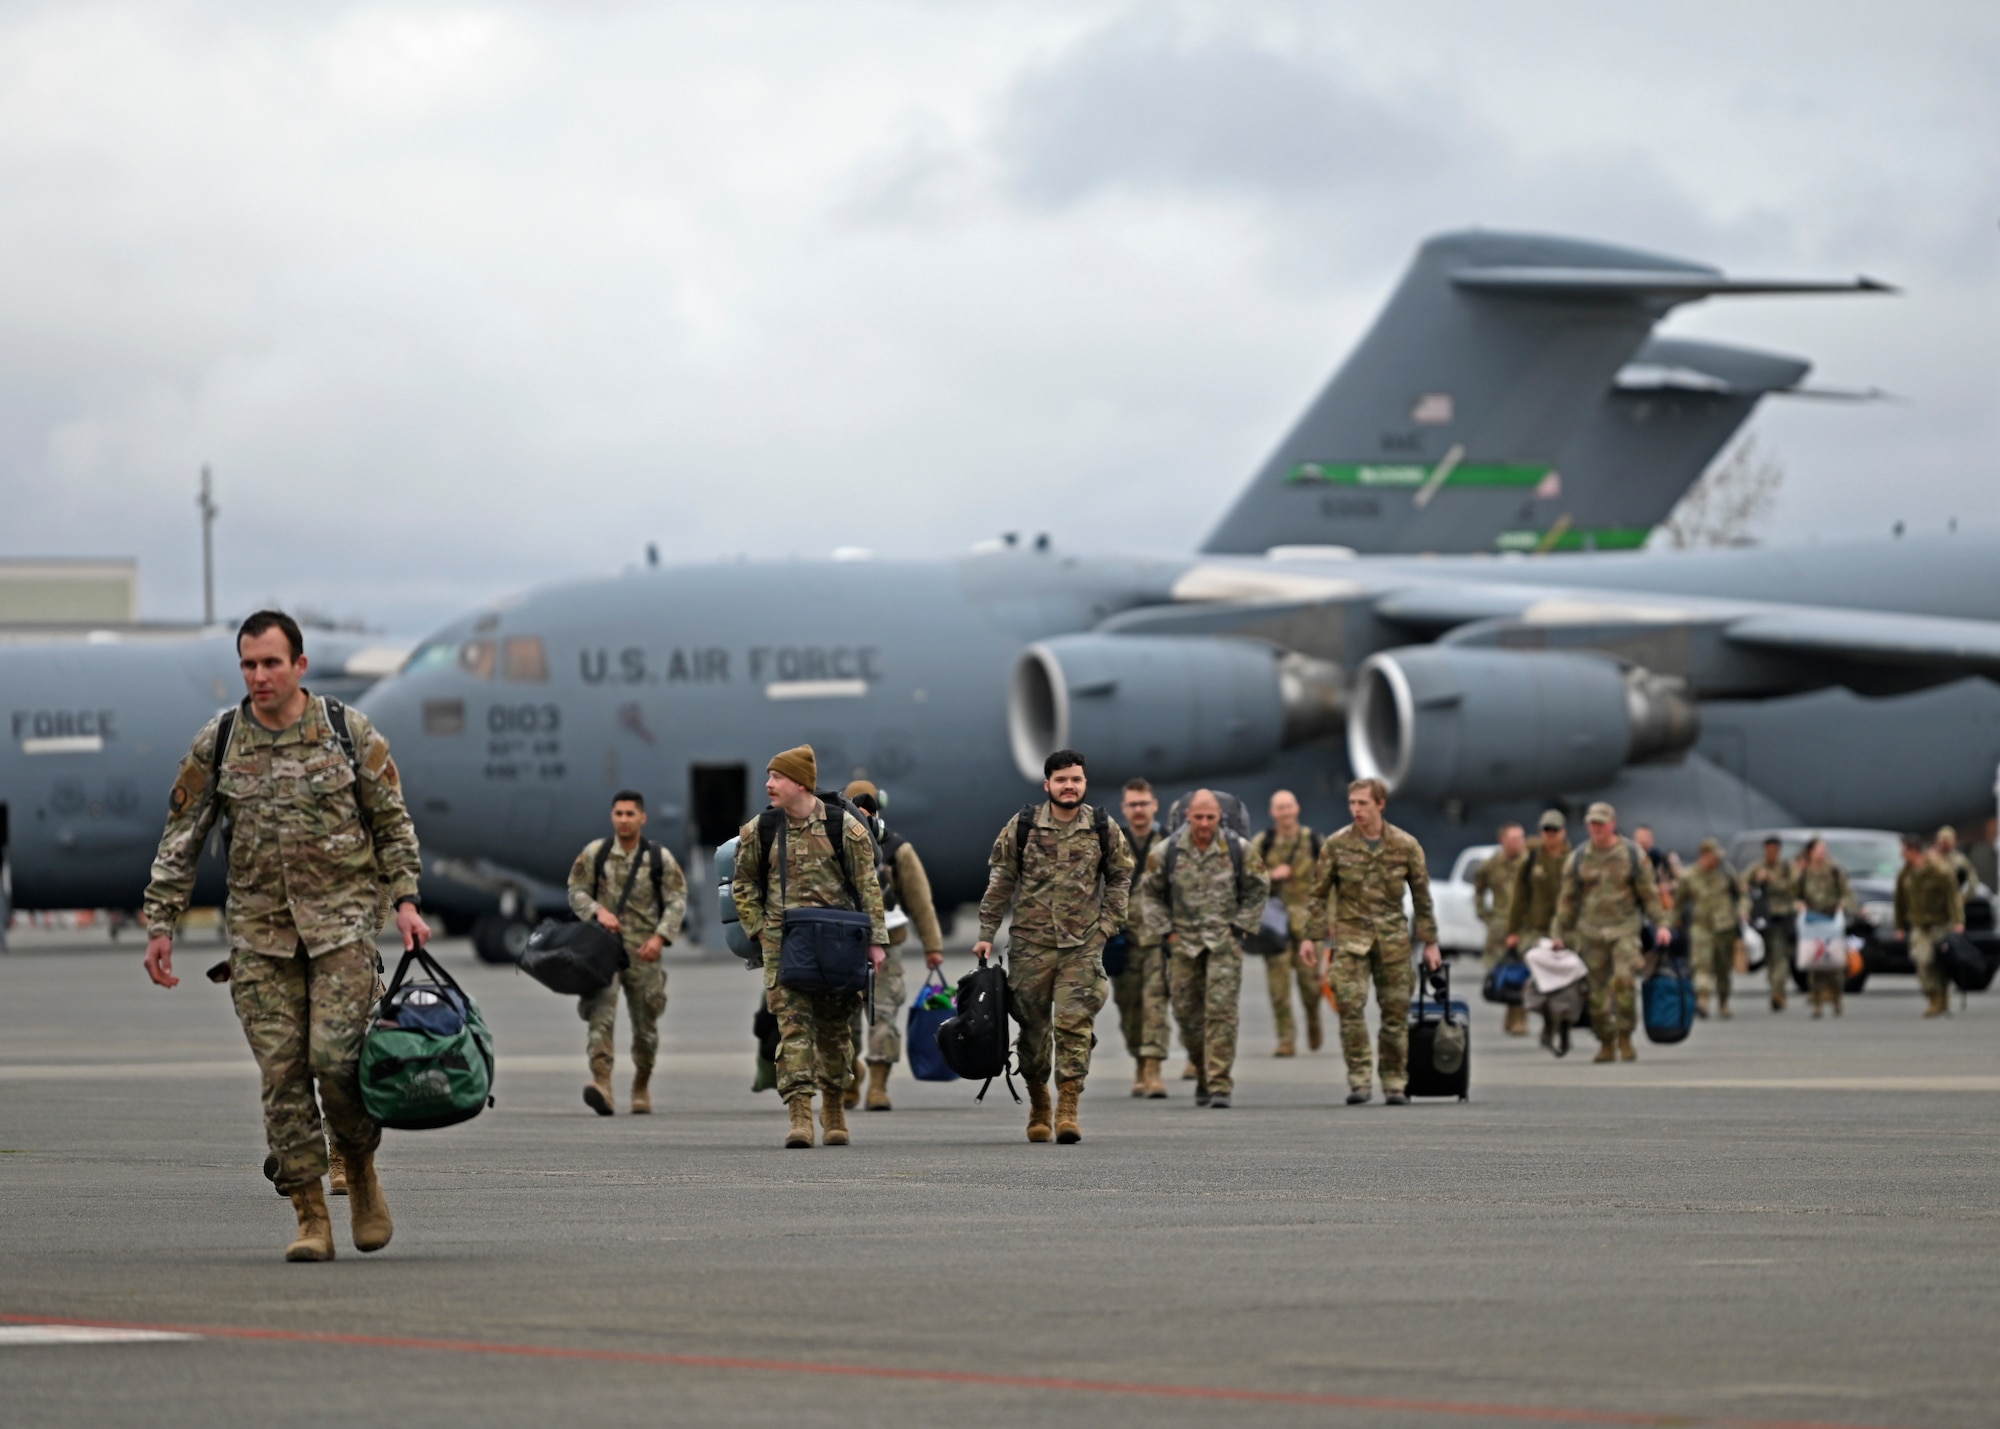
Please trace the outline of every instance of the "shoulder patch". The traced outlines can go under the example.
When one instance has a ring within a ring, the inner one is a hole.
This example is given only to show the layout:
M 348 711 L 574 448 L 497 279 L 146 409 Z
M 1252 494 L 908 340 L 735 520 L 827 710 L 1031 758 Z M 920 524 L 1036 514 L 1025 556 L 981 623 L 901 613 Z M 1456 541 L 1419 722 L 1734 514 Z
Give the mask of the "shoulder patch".
M 192 802 L 200 797 L 206 788 L 207 774 L 205 766 L 199 761 L 190 758 L 183 761 L 177 778 L 170 792 L 169 805 L 170 815 L 178 815 Z

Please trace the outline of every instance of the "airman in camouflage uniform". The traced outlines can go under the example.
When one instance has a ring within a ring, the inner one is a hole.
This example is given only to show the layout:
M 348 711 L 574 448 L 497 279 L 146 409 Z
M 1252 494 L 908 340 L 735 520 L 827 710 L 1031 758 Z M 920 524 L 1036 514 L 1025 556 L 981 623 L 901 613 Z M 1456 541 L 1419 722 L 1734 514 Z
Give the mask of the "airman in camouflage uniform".
M 1546 810 L 1539 820 L 1540 836 L 1537 845 L 1526 854 L 1519 872 L 1517 886 L 1509 907 L 1506 947 L 1516 953 L 1551 935 L 1571 852 L 1566 833 L 1566 818 L 1559 810 Z
M 1304 960 L 1316 961 L 1315 935 L 1325 941 L 1329 982 L 1336 998 L 1352 1105 L 1366 1102 L 1372 1093 L 1372 1074 L 1378 1069 L 1388 1105 L 1406 1104 L 1409 1001 L 1414 987 L 1410 922 L 1401 905 L 1406 886 L 1413 904 L 1416 941 L 1423 943 L 1425 963 L 1434 970 L 1440 960 L 1433 904 L 1423 849 L 1414 837 L 1382 820 L 1388 791 L 1380 779 L 1363 778 L 1349 785 L 1349 806 L 1355 820 L 1324 842 L 1313 875 Z M 1366 1000 L 1372 979 L 1380 1011 L 1380 1030 L 1372 1068 L 1367 1035 Z
M 1220 826 L 1220 804 L 1209 790 L 1200 790 L 1189 800 L 1186 825 L 1153 848 L 1139 883 L 1142 925 L 1149 953 L 1165 944 L 1169 948 L 1172 997 L 1183 1038 L 1198 1068 L 1196 1105 L 1230 1107 L 1240 1008 L 1243 938 L 1258 927 L 1269 892 L 1269 879 L 1256 848 Z
M 888 953 L 876 974 L 872 1027 L 863 1035 L 858 1025 L 861 1014 L 857 1009 L 852 1035 L 866 1043 L 867 1110 L 893 1110 L 887 1089 L 889 1075 L 903 1055 L 902 1009 L 906 1000 L 905 971 L 899 951 L 915 927 L 928 970 L 942 966 L 942 928 L 936 912 L 926 870 L 915 848 L 887 826 L 881 815 L 881 794 L 874 782 L 864 779 L 851 781 L 843 792 L 869 819 L 880 855 L 878 874 L 887 910 L 901 909 L 906 917 L 889 929 Z M 851 1087 L 846 1104 L 851 1107 L 859 1100 Z
M 827 1145 L 850 1144 L 842 1096 L 855 1068 L 850 1018 L 862 995 L 801 990 L 778 983 L 784 912 L 797 907 L 859 909 L 871 916 L 871 956 L 879 966 L 888 939 L 881 890 L 874 873 L 874 850 L 868 830 L 844 811 L 833 811 L 813 794 L 817 762 L 810 746 L 800 746 L 772 758 L 766 790 L 784 815 L 767 862 L 755 818 L 742 826 L 732 885 L 733 898 L 744 933 L 761 945 L 767 1005 L 778 1021 L 777 1089 L 791 1116 L 785 1146 L 812 1147 L 811 1099 L 816 1086 L 821 1095 L 822 1141 Z M 829 833 L 831 819 L 839 817 L 845 852 L 837 852 Z M 784 874 L 781 880 L 779 838 L 783 839 Z
M 1859 916 L 1858 902 L 1844 868 L 1830 857 L 1824 838 L 1813 837 L 1803 851 L 1798 872 L 1797 902 L 1806 911 L 1826 918 L 1841 912 L 1850 920 Z M 1809 995 L 1812 1018 L 1820 1019 L 1824 1005 L 1831 1004 L 1837 1017 L 1842 1014 L 1846 971 L 1841 968 L 1832 970 L 1813 970 L 1809 975 Z M 1796 923 L 1793 942 L 1796 947 Z
M 1481 961 L 1489 969 L 1513 954 L 1509 941 L 1512 907 L 1528 856 L 1522 826 L 1510 823 L 1499 829 L 1500 847 L 1479 864 L 1472 881 L 1474 906 L 1487 930 Z M 1525 1035 L 1528 1027 L 1526 1007 L 1518 1004 L 1507 1006 L 1502 1029 L 1510 1035 Z
M 1308 1047 L 1316 1051 L 1323 1046 L 1322 991 L 1317 974 L 1298 957 L 1310 904 L 1310 874 L 1316 863 L 1319 841 L 1314 831 L 1300 821 L 1297 797 L 1286 789 L 1272 795 L 1270 807 L 1275 826 L 1260 833 L 1253 842 L 1270 876 L 1271 893 L 1284 903 L 1291 927 L 1287 948 L 1265 957 L 1267 985 L 1277 1032 L 1276 1057 L 1295 1056 L 1296 1036 L 1292 1003 L 1294 985 L 1303 1003 Z
M 1124 930 L 1125 952 L 1123 968 L 1112 976 L 1112 989 L 1124 1042 L 1135 1063 L 1132 1096 L 1162 1100 L 1169 1095 L 1160 1070 L 1169 1053 L 1168 999 L 1165 952 L 1157 947 L 1146 947 L 1138 916 L 1137 884 L 1152 848 L 1165 834 L 1155 821 L 1159 804 L 1148 781 L 1134 778 L 1125 784 L 1122 801 L 1127 839 L 1133 851 L 1134 871 L 1127 907 L 1128 924 Z
M 1965 919 L 1963 897 L 1950 866 L 1926 848 L 1920 836 L 1904 836 L 1904 865 L 1895 884 L 1894 914 L 1898 938 L 1907 939 L 1911 958 L 1928 999 L 1925 1018 L 1948 1016 L 1948 981 L 1937 959 L 1937 947 L 1951 932 L 1963 933 Z
M 1946 825 L 1939 828 L 1935 834 L 1932 851 L 1951 873 L 1960 890 L 1961 897 L 1972 890 L 1973 886 L 1981 881 L 1979 873 L 1968 856 L 1959 849 L 1954 826 Z
M 1083 801 L 1088 783 L 1081 754 L 1061 749 L 1044 760 L 1048 800 L 1034 810 L 1025 847 L 1016 840 L 1020 818 L 1010 818 L 997 837 L 989 859 L 989 884 L 980 905 L 980 938 L 973 951 L 978 958 L 987 956 L 1002 920 L 1012 911 L 1007 977 L 1020 1028 L 1016 1043 L 1020 1068 L 1030 1090 L 1029 1141 L 1071 1144 L 1081 1139 L 1077 1111 L 1095 1041 L 1091 1026 L 1109 991 L 1100 955 L 1108 936 L 1126 924 L 1133 865 L 1131 849 L 1115 819 Z M 1052 1129 L 1048 1088 L 1052 1045 L 1058 1100 Z
M 1782 857 L 1782 840 L 1774 835 L 1763 842 L 1763 858 L 1743 875 L 1747 894 L 1754 901 L 1761 892 L 1766 925 L 1762 928 L 1771 1011 L 1784 1011 L 1796 951 L 1798 900 L 1802 868 Z
M 146 969 L 157 984 L 173 987 L 172 938 L 191 897 L 203 844 L 218 818 L 227 824 L 229 976 L 235 1008 L 260 1072 L 270 1177 L 293 1202 L 300 1228 L 287 1259 L 328 1260 L 334 1252 L 322 1181 L 328 1167 L 328 1131 L 346 1163 L 355 1246 L 367 1252 L 386 1246 L 394 1229 L 372 1164 L 381 1130 L 365 1109 L 358 1078 L 359 1049 L 378 990 L 375 938 L 390 903 L 407 947 L 430 936 L 417 910 L 418 844 L 387 742 L 364 715 L 311 695 L 300 683 L 307 665 L 297 624 L 278 612 L 257 612 L 239 630 L 238 647 L 249 695 L 235 711 L 205 724 L 180 766 L 143 907 L 149 938 Z M 343 717 L 352 745 L 352 760 L 337 731 Z M 230 733 L 218 759 L 218 744 L 226 718 Z
M 1727 1021 L 1732 1015 L 1729 1003 L 1741 922 L 1747 914 L 1747 903 L 1733 871 L 1723 862 L 1720 842 L 1712 838 L 1702 840 L 1696 867 L 1681 878 L 1674 910 L 1686 928 L 1695 976 L 1698 1013 L 1706 1017 L 1710 995 L 1714 996 L 1717 1016 Z
M 1609 803 L 1597 802 L 1586 811 L 1591 841 L 1573 853 L 1567 865 L 1552 935 L 1558 944 L 1573 946 L 1589 969 L 1592 1028 L 1602 1044 L 1595 1061 L 1637 1060 L 1631 1036 L 1637 1022 L 1636 985 L 1641 962 L 1640 938 L 1642 915 L 1656 923 L 1656 942 L 1663 947 L 1670 937 L 1650 860 L 1636 845 L 1617 836 L 1615 812 Z
M 685 874 L 670 851 L 643 838 L 646 817 L 642 795 L 627 789 L 613 798 L 614 837 L 590 841 L 574 861 L 567 883 L 568 904 L 579 921 L 597 920 L 620 937 L 629 961 L 610 985 L 579 1000 L 579 1015 L 588 1023 L 587 1054 L 592 1079 L 582 1093 L 587 1105 L 604 1117 L 614 1114 L 615 1100 L 611 1081 L 619 987 L 623 987 L 632 1023 L 633 1078 L 630 1108 L 635 1115 L 651 1113 L 650 1080 L 659 1052 L 658 1024 L 667 1004 L 667 976 L 661 954 L 679 932 L 687 903 Z M 601 878 L 595 872 L 600 851 L 605 859 Z M 654 854 L 658 854 L 659 880 L 654 877 Z

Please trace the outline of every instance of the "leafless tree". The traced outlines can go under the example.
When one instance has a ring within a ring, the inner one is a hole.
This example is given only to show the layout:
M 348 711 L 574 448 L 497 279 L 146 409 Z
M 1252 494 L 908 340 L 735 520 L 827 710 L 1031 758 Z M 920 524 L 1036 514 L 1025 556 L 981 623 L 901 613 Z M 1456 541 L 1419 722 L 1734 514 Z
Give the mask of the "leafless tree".
M 1669 514 L 1659 529 L 1664 545 L 1677 549 L 1755 545 L 1755 529 L 1770 512 L 1786 475 L 1781 461 L 1759 449 L 1754 436 L 1747 436 L 1705 472 Z

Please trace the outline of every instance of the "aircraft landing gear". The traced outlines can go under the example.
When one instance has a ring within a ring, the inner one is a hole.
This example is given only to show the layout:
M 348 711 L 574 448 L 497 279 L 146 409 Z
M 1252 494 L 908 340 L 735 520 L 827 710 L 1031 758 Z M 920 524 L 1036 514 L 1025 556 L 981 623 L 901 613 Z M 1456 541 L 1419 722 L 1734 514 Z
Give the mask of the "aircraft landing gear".
M 511 965 L 517 963 L 532 931 L 530 924 L 518 914 L 512 916 L 502 915 L 485 915 L 476 920 L 470 933 L 476 955 L 484 962 L 503 965 Z

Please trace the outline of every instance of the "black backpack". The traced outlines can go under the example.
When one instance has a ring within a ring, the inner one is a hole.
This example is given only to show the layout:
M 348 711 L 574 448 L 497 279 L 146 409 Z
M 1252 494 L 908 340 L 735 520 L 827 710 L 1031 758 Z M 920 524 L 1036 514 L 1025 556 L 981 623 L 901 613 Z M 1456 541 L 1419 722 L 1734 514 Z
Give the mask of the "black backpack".
M 1011 1080 L 1009 1016 L 1013 1013 L 1011 994 L 1004 969 L 982 958 L 975 969 L 960 979 L 954 997 L 954 1015 L 937 1028 L 936 1044 L 947 1065 L 962 1079 L 983 1081 L 977 1100 L 982 1101 L 993 1077 L 1004 1076 L 1009 1092 L 1017 1103 L 1022 1101 Z

